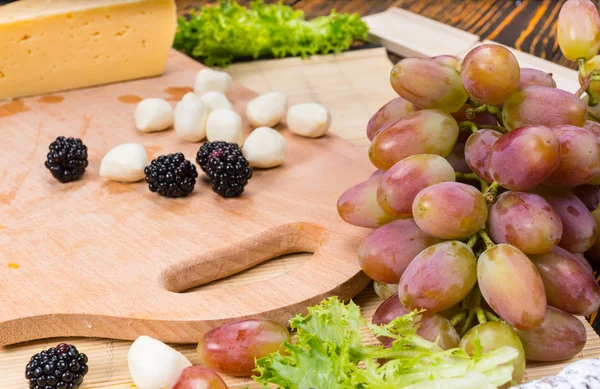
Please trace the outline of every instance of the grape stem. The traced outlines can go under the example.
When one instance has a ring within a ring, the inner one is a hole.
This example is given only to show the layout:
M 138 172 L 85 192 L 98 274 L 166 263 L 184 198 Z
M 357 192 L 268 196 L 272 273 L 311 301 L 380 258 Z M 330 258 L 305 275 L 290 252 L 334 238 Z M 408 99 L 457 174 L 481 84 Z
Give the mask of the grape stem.
M 585 91 L 588 96 L 588 104 L 590 107 L 594 107 L 598 105 L 598 100 L 594 93 L 591 90 L 590 86 L 591 82 L 596 81 L 600 81 L 600 69 L 594 69 L 590 74 L 586 74 L 585 66 L 586 62 L 586 58 L 580 58 L 577 60 L 579 67 L 579 74 L 581 78 L 581 87 L 575 93 L 578 97 L 582 96 Z
M 508 131 L 505 127 L 494 125 L 478 125 L 479 129 L 492 129 L 502 133 L 502 134 L 506 134 Z
M 475 307 L 475 311 L 479 324 L 482 324 L 488 321 L 486 317 L 485 312 L 481 307 Z
M 479 235 L 477 233 L 468 238 L 467 246 L 472 249 L 474 249 L 473 248 L 479 239 Z
M 482 105 L 476 108 L 470 108 L 466 110 L 466 117 L 471 120 L 480 114 L 487 112 L 495 116 L 499 123 L 503 123 L 502 118 L 502 114 L 501 110 L 494 106 L 490 105 Z
M 481 186 L 481 190 L 483 191 L 487 190 L 488 186 L 488 183 L 477 175 L 476 173 L 465 173 L 455 172 L 455 178 L 458 180 L 466 180 L 479 181 Z
M 498 131 L 504 134 L 508 132 L 508 131 L 505 127 L 494 125 L 485 125 L 477 124 L 471 121 L 461 121 L 463 122 L 459 122 L 459 127 L 462 129 L 471 131 L 474 133 L 478 131 L 480 129 L 493 129 Z
M 489 236 L 486 231 L 482 229 L 478 233 L 479 236 L 481 237 L 485 244 L 487 249 L 489 249 L 495 246 L 495 244 Z
M 462 130 L 463 129 L 470 131 L 474 133 L 478 131 L 478 127 L 477 126 L 474 122 L 470 121 L 463 121 L 459 123 L 459 126 Z
M 480 308 L 481 300 L 481 294 L 479 289 L 477 286 L 471 293 L 468 314 L 464 324 L 461 330 L 460 336 L 463 337 L 470 328 L 473 322 L 473 320 L 477 314 L 477 308 L 481 309 Z
M 488 311 L 484 311 L 486 317 L 489 321 L 500 322 L 501 320 L 496 316 L 492 313 Z
M 465 312 L 461 312 L 457 314 L 450 319 L 451 324 L 455 327 L 461 322 L 465 319 L 466 315 Z
M 484 196 L 487 202 L 491 204 L 495 202 L 497 197 L 497 193 L 499 186 L 499 185 L 495 180 L 483 193 Z

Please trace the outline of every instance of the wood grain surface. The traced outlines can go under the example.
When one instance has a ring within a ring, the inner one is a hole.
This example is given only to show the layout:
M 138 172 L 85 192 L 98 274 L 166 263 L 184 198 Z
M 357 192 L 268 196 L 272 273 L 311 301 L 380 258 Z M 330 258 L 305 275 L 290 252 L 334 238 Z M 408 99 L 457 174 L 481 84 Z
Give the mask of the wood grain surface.
M 0 106 L 0 129 L 3 141 L 0 147 L 0 223 L 0 296 L 0 345 L 56 336 L 86 336 L 133 340 L 144 333 L 167 342 L 194 342 L 209 329 L 235 319 L 260 316 L 283 323 L 309 305 L 320 302 L 324 296 L 335 295 L 351 299 L 369 283 L 355 259 L 358 246 L 367 230 L 347 225 L 338 216 L 335 205 L 341 192 L 367 177 L 374 170 L 364 153 L 333 134 L 317 139 L 301 138 L 281 128 L 288 145 L 288 155 L 283 167 L 256 171 L 243 196 L 226 200 L 215 194 L 201 177 L 192 195 L 183 199 L 167 199 L 150 192 L 145 183 L 123 184 L 108 181 L 98 176 L 99 163 L 107 150 L 121 143 L 138 142 L 144 145 L 152 158 L 172 152 L 182 152 L 193 162 L 200 144 L 182 142 L 172 130 L 148 134 L 137 131 L 132 123 L 134 106 L 122 96 L 163 97 L 175 104 L 193 83 L 195 75 L 203 66 L 173 49 L 166 73 L 160 77 L 62 93 L 50 101 L 39 97 L 17 100 Z M 59 135 L 80 137 L 88 147 L 90 164 L 83 178 L 67 185 L 54 180 L 43 165 L 48 144 Z M 261 282 L 214 290 L 197 290 L 193 293 L 182 292 L 252 267 L 277 256 L 299 252 L 314 252 L 310 260 L 286 273 Z M 243 118 L 247 101 L 257 95 L 237 83 L 228 94 Z M 245 123 L 247 134 L 252 129 Z
M 284 0 L 285 3 L 297 9 L 303 10 L 308 18 L 327 14 L 333 9 L 342 12 L 356 12 L 362 15 L 367 15 L 384 11 L 390 7 L 399 7 L 456 27 L 480 36 L 481 40 L 492 40 L 571 68 L 576 68 L 576 64 L 566 59 L 560 51 L 556 37 L 556 24 L 559 10 L 565 0 L 525 0 L 521 1 L 507 0 L 378 0 L 374 1 L 360 0 Z M 196 0 L 177 0 L 180 14 L 201 4 L 214 4 L 218 1 Z M 240 3 L 247 4 L 251 0 L 241 0 Z M 600 7 L 600 0 L 595 0 L 596 5 Z M 392 60 L 396 61 L 397 57 L 392 56 Z

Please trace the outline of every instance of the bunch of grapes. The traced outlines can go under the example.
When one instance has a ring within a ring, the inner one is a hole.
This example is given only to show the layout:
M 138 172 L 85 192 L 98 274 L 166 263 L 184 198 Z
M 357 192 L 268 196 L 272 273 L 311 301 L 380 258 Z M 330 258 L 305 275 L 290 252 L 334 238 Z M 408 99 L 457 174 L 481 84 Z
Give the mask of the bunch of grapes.
M 593 108 L 600 87 L 600 15 L 590 0 L 568 0 L 560 11 L 557 36 L 564 56 L 579 63 L 581 89 L 573 93 L 558 89 L 551 75 L 535 69 L 521 68 L 512 52 L 500 45 L 486 44 L 476 47 L 462 59 L 454 56 L 403 59 L 392 68 L 389 82 L 399 96 L 378 110 L 368 123 L 369 158 L 378 170 L 368 179 L 343 193 L 338 202 L 338 213 L 347 223 L 375 229 L 363 242 L 357 255 L 363 271 L 375 281 L 378 292 L 390 296 L 374 316 L 377 323 L 387 322 L 408 310 L 425 309 L 421 332 L 434 341 L 438 336 L 446 348 L 459 345 L 471 353 L 478 337 L 486 351 L 508 345 L 521 350 L 521 359 L 515 362 L 515 381 L 522 378 L 526 360 L 553 361 L 572 357 L 582 349 L 586 339 L 585 328 L 574 315 L 586 316 L 600 307 L 600 286 L 595 282 L 589 261 L 600 263 L 598 232 L 600 221 L 600 117 Z

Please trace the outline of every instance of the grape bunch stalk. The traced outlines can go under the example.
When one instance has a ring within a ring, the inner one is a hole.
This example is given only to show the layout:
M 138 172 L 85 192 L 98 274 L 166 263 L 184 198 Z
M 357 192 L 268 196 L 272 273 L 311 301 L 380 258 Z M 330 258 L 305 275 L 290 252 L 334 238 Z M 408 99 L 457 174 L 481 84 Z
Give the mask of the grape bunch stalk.
M 600 264 L 600 111 L 596 108 L 600 95 L 600 15 L 591 0 L 567 0 L 558 18 L 558 40 L 564 56 L 578 63 L 581 89 L 571 92 L 558 89 L 552 75 L 535 69 L 522 68 L 510 50 L 497 44 L 484 44 L 471 50 L 463 59 L 448 55 L 430 58 L 404 58 L 392 68 L 389 83 L 399 96 L 380 108 L 368 122 L 369 158 L 377 170 L 367 180 L 345 191 L 338 200 L 338 213 L 347 223 L 375 229 L 362 243 L 357 254 L 362 270 L 374 280 L 379 295 L 387 298 L 375 315 L 374 322 L 383 324 L 410 310 L 424 310 L 422 333 L 432 341 L 439 339 L 445 348 L 460 346 L 470 353 L 479 342 L 486 352 L 506 345 L 520 349 L 521 357 L 515 363 L 513 380 L 522 381 L 526 360 L 553 361 L 568 359 L 581 351 L 586 341 L 586 330 L 576 316 L 586 316 L 600 308 L 600 286 L 595 282 L 590 262 Z

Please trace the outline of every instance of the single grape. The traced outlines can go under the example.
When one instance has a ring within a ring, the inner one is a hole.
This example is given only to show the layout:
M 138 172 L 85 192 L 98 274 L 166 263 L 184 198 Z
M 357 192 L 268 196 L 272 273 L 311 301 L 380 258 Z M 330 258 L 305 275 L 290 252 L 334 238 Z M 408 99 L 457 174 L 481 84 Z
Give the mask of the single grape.
M 527 360 L 550 362 L 566 360 L 571 358 L 578 354 L 584 347 L 587 340 L 587 336 L 585 327 L 582 322 L 575 317 L 549 305 L 544 322 L 536 329 L 528 331 L 515 330 L 523 345 Z
M 249 319 L 226 324 L 214 329 L 205 334 L 199 343 L 197 349 L 198 354 L 204 365 L 220 373 L 236 376 L 251 376 L 255 367 L 255 359 L 261 358 L 278 351 L 283 351 L 283 343 L 292 341 L 288 329 L 276 322 L 262 319 Z
M 597 236 L 597 239 L 594 245 L 586 252 L 585 257 L 594 261 L 598 264 L 600 264 L 600 236 Z M 593 219 L 595 219 L 596 227 L 599 235 L 600 233 L 600 208 L 598 208 L 592 212 Z
M 594 57 L 600 49 L 600 17 L 597 9 L 593 2 L 589 0 L 568 0 L 563 5 L 558 17 L 558 40 L 561 51 L 566 58 L 573 61 L 583 58 L 588 60 Z
M 385 213 L 380 207 L 377 202 L 377 190 L 382 174 L 375 172 L 371 178 L 346 190 L 339 198 L 337 204 L 338 215 L 346 222 L 360 227 L 373 228 L 381 226 L 395 219 L 395 218 Z
M 528 68 L 520 68 L 520 82 L 517 90 L 521 90 L 527 87 L 536 85 L 549 87 L 556 88 L 556 84 L 551 74 L 536 69 Z
M 477 277 L 476 272 L 477 265 L 475 256 L 467 245 L 459 241 L 446 241 L 432 246 L 424 250 L 415 257 L 403 274 L 399 283 L 398 295 L 403 305 L 409 309 L 425 309 L 430 313 L 435 313 L 456 305 L 468 295 L 475 285 Z
M 477 267 L 477 273 L 479 285 L 482 295 L 491 308 L 496 312 L 506 321 L 516 328 L 524 330 L 536 329 L 544 320 L 547 304 L 546 296 L 543 281 L 536 268 L 526 255 L 515 247 L 507 244 L 499 244 L 487 250 L 479 256 Z
M 582 253 L 592 247 L 596 240 L 598 231 L 594 218 L 583 202 L 571 192 L 565 189 L 538 187 L 533 191 L 546 199 L 557 213 L 561 219 L 563 226 L 563 234 L 559 246 L 573 253 Z
M 586 257 L 583 254 L 579 253 L 574 253 L 573 256 L 583 265 L 590 276 L 594 277 L 594 271 L 590 263 Z
M 384 300 L 388 299 L 388 298 L 397 293 L 398 288 L 398 284 L 397 283 L 391 284 L 382 283 L 375 281 L 373 284 L 375 293 L 376 293 L 378 297 Z
M 455 181 L 455 173 L 449 162 L 444 158 L 434 154 L 418 154 L 406 158 L 393 165 L 383 176 L 380 182 L 377 193 L 377 199 L 380 206 L 386 213 L 393 216 L 406 218 L 412 216 L 412 205 L 415 197 L 421 190 L 429 186 L 442 182 Z
M 575 187 L 571 188 L 571 190 L 584 204 L 588 210 L 593 211 L 600 206 L 600 187 L 597 185 L 582 185 Z
M 416 223 L 421 229 L 430 235 L 444 239 L 464 239 L 484 228 L 488 213 L 487 204 L 481 192 L 474 187 L 466 184 L 453 182 L 444 182 L 427 187 L 418 193 L 413 203 L 413 216 Z
M 595 135 L 596 137 L 600 139 L 600 123 L 595 122 L 593 121 L 587 120 L 583 126 L 586 129 Z
M 220 376 L 212 370 L 208 368 L 200 366 L 192 366 L 184 369 L 181 373 L 178 379 L 171 387 L 171 389 L 228 389 L 228 387 Z
M 397 63 L 393 68 L 390 75 L 391 86 L 399 96 L 424 109 L 439 109 L 451 113 L 458 111 L 466 101 L 468 97 L 462 83 L 459 71 L 436 60 L 424 58 L 405 58 Z
M 415 112 L 412 104 L 401 97 L 397 97 L 383 106 L 372 116 L 367 125 L 367 135 L 370 141 L 381 131 L 400 119 L 414 112 Z
M 489 165 L 488 169 L 491 176 L 500 186 L 511 190 L 522 191 L 531 189 L 542 182 L 553 172 L 560 160 L 560 141 L 554 132 L 544 126 L 527 126 L 516 129 L 505 134 L 493 145 L 489 159 Z
M 476 108 L 472 105 L 467 103 L 466 102 L 460 110 L 451 114 L 457 122 L 469 121 L 473 121 L 475 123 L 479 125 L 497 125 L 498 123 L 496 118 L 493 114 L 486 112 L 481 113 L 477 115 L 474 119 L 469 119 L 466 115 L 467 110 L 471 108 Z M 469 135 L 468 131 L 463 133 Z
M 600 69 L 600 55 L 596 55 L 585 63 L 585 73 L 589 75 L 592 71 L 596 69 Z M 593 93 L 597 94 L 600 93 L 600 81 L 593 81 L 589 83 L 589 87 Z M 579 75 L 579 81 L 580 85 L 583 85 L 583 80 L 580 73 Z
M 472 173 L 472 171 L 467 163 L 465 155 L 465 151 L 466 143 L 465 141 L 460 141 L 456 143 L 456 144 L 451 153 L 445 158 L 451 166 L 455 172 L 464 173 Z
M 544 185 L 555 187 L 571 187 L 582 185 L 600 175 L 600 140 L 594 136 L 591 132 L 583 128 L 567 125 L 552 128 L 560 142 L 560 160 L 557 166 L 550 176 L 544 181 Z
M 447 66 L 449 66 L 459 71 L 461 70 L 462 59 L 460 57 L 451 55 L 442 55 L 438 56 L 432 57 L 432 59 Z
M 492 105 L 498 105 L 503 103 L 510 95 L 514 93 L 519 85 L 520 77 L 520 69 L 518 61 L 511 51 L 502 46 L 494 44 L 486 44 L 475 47 L 465 57 L 462 64 L 460 74 L 463 85 L 469 95 L 480 103 Z
M 571 314 L 584 316 L 595 312 L 600 306 L 600 285 L 597 284 L 594 278 L 590 276 L 585 266 L 569 252 L 559 247 L 557 247 L 548 253 L 537 255 L 530 255 L 529 257 L 536 267 L 544 283 L 548 304 Z
M 401 276 L 411 261 L 424 249 L 439 242 L 440 240 L 430 236 L 418 228 L 413 219 L 399 219 L 391 222 L 377 229 L 364 239 L 359 248 L 358 253 L 359 264 L 367 276 L 376 281 L 390 284 L 399 282 Z
M 467 141 L 465 147 L 465 158 L 468 165 L 475 174 L 487 182 L 491 183 L 493 180 L 489 172 L 489 158 L 492 148 L 496 141 L 502 137 L 502 133 L 498 131 L 490 129 L 484 129 L 472 134 Z
M 548 202 L 542 197 L 533 193 L 508 191 L 500 195 L 497 200 L 489 209 L 489 216 L 487 221 L 488 231 L 493 241 L 497 243 L 507 243 L 514 246 L 526 254 L 539 254 L 546 253 L 554 248 L 560 241 L 563 230 L 561 219 Z
M 513 373 L 513 379 L 518 383 L 522 382 L 525 373 L 526 363 L 526 354 L 523 345 L 514 330 L 507 324 L 500 322 L 488 322 L 478 325 L 469 330 L 461 340 L 459 346 L 472 356 L 476 353 L 477 347 L 477 338 L 483 350 L 483 354 L 504 347 L 514 347 L 518 352 L 518 357 L 511 363 L 514 368 Z M 510 386 L 509 384 L 500 388 L 506 388 Z
M 448 114 L 439 110 L 422 110 L 409 115 L 391 125 L 377 135 L 373 140 L 369 149 L 369 156 L 371 161 L 377 168 L 385 170 L 390 168 L 396 163 L 409 156 L 419 154 L 434 154 L 445 157 L 450 154 L 458 138 L 459 130 L 457 122 Z
M 582 126 L 585 124 L 587 112 L 586 104 L 579 98 L 573 94 L 563 90 L 555 88 L 540 86 L 529 86 L 522 90 L 516 92 L 509 97 L 505 102 L 503 106 L 502 115 L 504 126 L 510 130 L 525 126 L 535 125 L 551 127 L 562 125 L 567 125 Z

